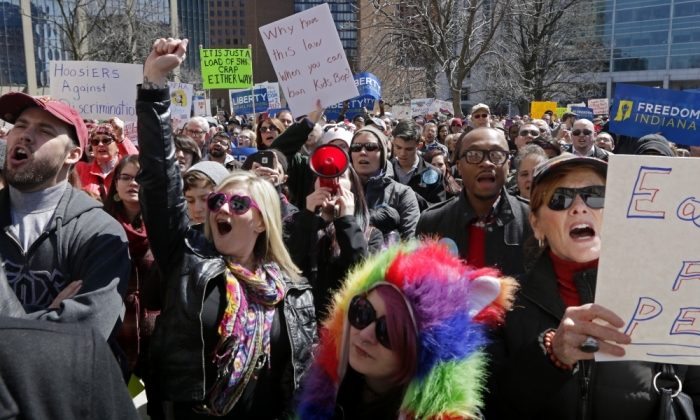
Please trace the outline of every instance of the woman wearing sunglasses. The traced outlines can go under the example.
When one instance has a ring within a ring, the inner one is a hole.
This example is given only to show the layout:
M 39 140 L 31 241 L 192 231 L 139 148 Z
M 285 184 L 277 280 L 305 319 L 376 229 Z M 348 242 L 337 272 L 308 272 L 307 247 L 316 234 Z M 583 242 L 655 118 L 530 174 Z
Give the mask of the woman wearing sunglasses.
M 204 233 L 189 227 L 185 200 L 169 122 L 169 96 L 165 75 L 184 60 L 187 41 L 161 39 L 156 41 L 144 67 L 144 83 L 137 92 L 138 126 L 142 150 L 140 155 L 141 169 L 138 179 L 142 189 L 142 207 L 152 251 L 162 276 L 163 308 L 152 337 L 150 356 L 156 384 L 164 404 L 166 419 L 193 419 L 217 416 L 240 419 L 280 419 L 310 361 L 317 334 L 311 289 L 306 280 L 301 277 L 283 244 L 279 198 L 271 183 L 248 171 L 236 171 L 221 181 L 207 199 Z
M 678 389 L 676 379 L 654 381 L 659 364 L 629 361 L 596 363 L 593 354 L 599 352 L 621 357 L 625 352 L 621 344 L 630 344 L 630 336 L 620 331 L 625 322 L 613 310 L 592 303 L 595 296 L 597 267 L 600 254 L 607 165 L 604 161 L 588 157 L 563 155 L 537 166 L 530 198 L 530 221 L 542 252 L 533 269 L 520 281 L 521 287 L 511 313 L 507 313 L 505 325 L 494 334 L 494 343 L 489 349 L 492 358 L 485 417 L 490 420 L 509 419 L 670 419 L 659 415 L 660 395 L 653 387 Z M 700 369 L 676 366 L 675 373 L 685 392 L 700 394 Z
M 297 419 L 382 419 L 479 419 L 487 356 L 483 351 L 487 326 L 501 322 L 504 311 L 509 308 L 517 284 L 513 278 L 498 278 L 499 274 L 493 269 L 473 270 L 452 254 L 446 246 L 433 242 L 410 241 L 386 250 L 366 261 L 351 274 L 341 291 L 335 295 L 329 316 L 324 322 L 321 332 L 322 340 L 315 361 L 302 386 L 297 413 Z
M 106 201 L 108 194 L 108 189 L 112 182 L 114 169 L 121 159 L 122 156 L 133 154 L 138 154 L 139 152 L 130 140 L 123 135 L 123 130 L 116 129 L 112 123 L 104 123 L 97 126 L 90 134 L 89 143 L 94 155 L 94 161 L 90 164 L 83 162 L 78 162 L 76 167 L 83 189 L 101 198 L 102 203 Z
M 361 181 L 351 166 L 339 178 L 339 189 L 334 193 L 330 188 L 322 187 L 317 178 L 314 183 L 314 189 L 306 199 L 307 207 L 284 221 L 285 230 L 288 234 L 285 241 L 296 265 L 300 267 L 312 286 L 317 319 L 321 319 L 326 313 L 331 301 L 332 294 L 341 287 L 343 281 L 351 268 L 369 255 L 378 251 L 383 243 L 383 237 L 380 231 L 369 226 L 369 213 L 362 189 Z
M 278 135 L 285 131 L 286 128 L 280 120 L 276 118 L 265 118 L 257 125 L 255 139 L 255 146 L 259 150 L 267 150 Z

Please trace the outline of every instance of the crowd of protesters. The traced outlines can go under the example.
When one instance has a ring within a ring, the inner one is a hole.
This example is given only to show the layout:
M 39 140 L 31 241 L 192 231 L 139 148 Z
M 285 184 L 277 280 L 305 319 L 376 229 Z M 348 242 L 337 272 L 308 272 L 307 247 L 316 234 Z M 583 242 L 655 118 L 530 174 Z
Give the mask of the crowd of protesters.
M 320 100 L 308 115 L 294 116 L 290 111 L 247 119 L 241 116 L 193 117 L 180 128 L 171 124 L 167 75 L 184 61 L 188 40 L 158 39 L 144 66 L 144 82 L 137 87 L 138 143 L 126 137 L 122 120 L 83 120 L 75 110 L 58 101 L 13 92 L 0 97 L 0 116 L 13 125 L 0 144 L 0 211 L 2 215 L 0 293 L 0 413 L 9 418 L 138 418 L 125 384 L 138 380 L 145 385 L 148 415 L 154 419 L 199 419 L 217 417 L 236 419 L 692 419 L 700 409 L 700 367 L 630 361 L 595 363 L 595 351 L 621 357 L 631 337 L 617 329 L 624 324 L 616 311 L 593 303 L 600 249 L 608 158 L 612 153 L 700 158 L 700 147 L 676 145 L 653 133 L 638 139 L 610 133 L 606 115 L 589 121 L 572 113 L 506 117 L 492 114 L 488 104 L 476 104 L 465 119 L 428 115 L 395 121 L 380 100 L 378 114 L 366 111 L 346 120 L 347 103 L 336 120 L 326 119 Z M 687 418 L 664 412 L 668 391 L 681 399 Z M 317 157 L 335 156 L 338 171 L 331 176 L 316 165 Z

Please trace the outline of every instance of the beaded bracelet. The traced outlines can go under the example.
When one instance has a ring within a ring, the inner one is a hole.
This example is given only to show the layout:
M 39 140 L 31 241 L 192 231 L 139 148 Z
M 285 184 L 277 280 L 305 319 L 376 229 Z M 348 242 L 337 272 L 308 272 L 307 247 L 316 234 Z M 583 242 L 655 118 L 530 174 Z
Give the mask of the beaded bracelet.
M 568 365 L 564 364 L 560 361 L 556 357 L 553 352 L 552 345 L 556 330 L 552 329 L 546 331 L 542 337 L 542 343 L 546 352 L 547 356 L 554 365 L 560 369 L 565 371 L 569 371 L 573 369 L 574 365 Z

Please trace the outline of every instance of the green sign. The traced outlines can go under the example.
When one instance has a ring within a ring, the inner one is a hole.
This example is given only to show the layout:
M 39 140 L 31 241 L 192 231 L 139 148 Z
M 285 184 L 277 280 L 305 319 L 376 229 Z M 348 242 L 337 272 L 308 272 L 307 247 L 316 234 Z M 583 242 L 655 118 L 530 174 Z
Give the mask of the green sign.
M 249 88 L 253 87 L 251 49 L 200 49 L 203 85 L 204 89 L 230 89 Z

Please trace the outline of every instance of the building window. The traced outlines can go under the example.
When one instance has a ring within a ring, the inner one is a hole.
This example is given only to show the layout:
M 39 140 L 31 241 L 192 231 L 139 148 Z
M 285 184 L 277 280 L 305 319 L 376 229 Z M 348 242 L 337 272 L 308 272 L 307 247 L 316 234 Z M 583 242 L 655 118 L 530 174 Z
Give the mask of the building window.
M 216 26 L 215 23 L 217 21 L 213 20 L 210 20 L 210 26 Z
M 211 39 L 211 45 L 216 45 L 216 39 Z
M 237 20 L 233 20 L 232 22 L 232 26 L 237 26 Z
M 224 7 L 226 7 L 226 8 L 230 7 L 229 2 L 230 1 L 224 1 Z
M 235 10 L 234 9 L 231 13 L 233 17 L 237 17 L 237 11 Z
M 238 39 L 234 39 L 233 42 L 234 45 L 238 45 L 238 41 L 239 41 Z
M 241 31 L 240 31 L 242 36 L 245 36 L 245 29 L 241 29 Z
M 213 17 L 215 16 L 215 11 L 211 10 L 213 11 L 210 11 L 210 16 Z
M 220 17 L 222 16 L 222 11 L 220 10 L 217 11 L 217 16 Z
M 230 36 L 230 30 L 228 29 L 225 30 L 225 35 Z
M 223 26 L 222 21 L 223 20 L 218 20 L 218 26 Z
M 211 34 L 212 36 L 216 34 L 216 30 L 212 29 L 210 32 L 210 36 Z
M 222 1 L 217 1 L 217 7 L 222 7 Z
M 225 26 L 230 26 L 230 22 L 229 20 L 225 20 Z
M 242 10 L 240 12 L 240 17 L 245 17 L 245 12 L 246 11 Z
M 241 26 L 245 26 L 245 20 L 240 20 L 240 24 Z
M 226 45 L 231 45 L 231 41 L 230 39 L 226 39 Z
M 462 87 L 461 92 L 461 101 L 469 101 L 469 87 Z
M 237 29 L 233 29 L 232 31 L 234 36 L 237 36 L 238 34 L 238 33 Z
M 214 1 L 210 1 L 209 4 L 210 2 L 210 7 L 214 7 Z
M 240 1 L 240 6 L 241 8 L 245 7 L 245 4 L 243 0 Z

